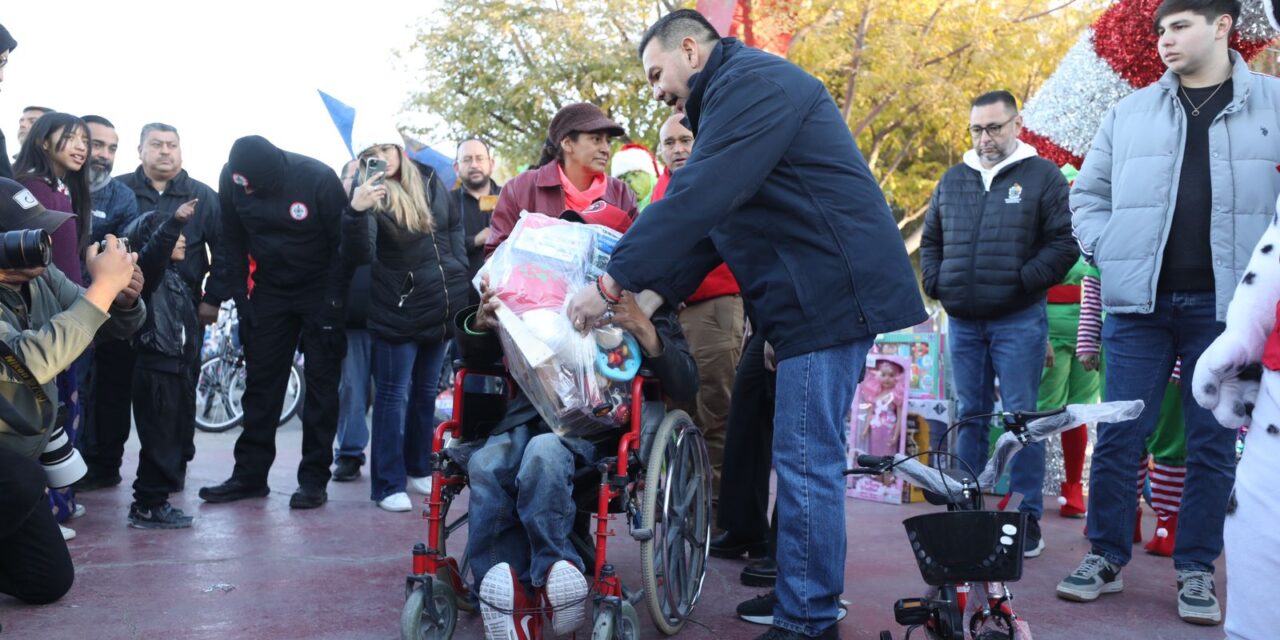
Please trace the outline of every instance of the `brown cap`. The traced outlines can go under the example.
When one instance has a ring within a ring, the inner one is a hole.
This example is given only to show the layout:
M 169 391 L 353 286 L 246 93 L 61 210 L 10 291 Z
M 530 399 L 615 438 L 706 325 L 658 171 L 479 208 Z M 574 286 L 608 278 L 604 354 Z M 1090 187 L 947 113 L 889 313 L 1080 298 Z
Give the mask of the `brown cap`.
M 51 234 L 75 215 L 68 213 L 46 210 L 26 187 L 12 179 L 0 178 L 0 232 L 30 229 L 39 229 Z
M 596 106 L 590 103 L 574 103 L 561 108 L 553 118 L 549 126 L 549 139 L 555 146 L 572 132 L 605 132 L 611 136 L 621 136 L 625 134 L 625 130 L 619 125 L 610 119 Z

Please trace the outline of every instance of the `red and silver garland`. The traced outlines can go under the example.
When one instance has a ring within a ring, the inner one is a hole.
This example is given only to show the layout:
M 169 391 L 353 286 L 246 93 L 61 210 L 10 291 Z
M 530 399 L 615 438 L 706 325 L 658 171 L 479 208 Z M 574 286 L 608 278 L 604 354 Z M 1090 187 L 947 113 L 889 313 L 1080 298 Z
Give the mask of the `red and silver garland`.
M 1022 139 L 1036 147 L 1040 155 L 1060 165 L 1071 164 L 1078 167 L 1107 111 L 1123 97 L 1158 80 L 1166 69 L 1157 52 L 1157 38 L 1152 27 L 1153 16 L 1161 0 L 1118 0 L 1105 11 L 1068 52 L 1055 71 L 1025 106 Z M 1276 15 L 1271 0 L 1244 0 L 1239 26 L 1232 37 L 1232 47 L 1248 60 L 1260 52 L 1277 36 Z

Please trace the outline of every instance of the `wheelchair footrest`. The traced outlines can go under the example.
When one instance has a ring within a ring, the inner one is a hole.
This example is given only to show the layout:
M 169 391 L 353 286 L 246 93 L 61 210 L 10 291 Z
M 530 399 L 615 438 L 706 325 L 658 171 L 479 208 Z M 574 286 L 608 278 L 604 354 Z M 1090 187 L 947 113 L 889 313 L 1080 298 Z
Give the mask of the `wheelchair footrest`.
M 631 537 L 637 541 L 642 542 L 648 541 L 653 539 L 654 533 L 652 528 L 643 528 L 639 529 L 632 529 L 630 533 Z

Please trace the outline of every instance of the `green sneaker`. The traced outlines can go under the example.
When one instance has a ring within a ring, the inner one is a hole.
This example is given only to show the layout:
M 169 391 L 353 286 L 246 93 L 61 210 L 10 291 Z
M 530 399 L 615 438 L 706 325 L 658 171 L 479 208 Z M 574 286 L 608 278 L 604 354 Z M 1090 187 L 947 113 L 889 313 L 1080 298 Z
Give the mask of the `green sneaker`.
M 1123 588 L 1123 581 L 1119 576 L 1120 568 L 1112 564 L 1099 555 L 1088 553 L 1084 558 L 1078 568 L 1057 585 L 1056 592 L 1061 599 L 1080 602 L 1089 602 L 1095 600 L 1102 594 L 1120 592 Z
M 1216 593 L 1213 574 L 1205 571 L 1178 571 L 1178 611 L 1182 620 L 1189 623 L 1203 625 L 1216 625 L 1222 622 L 1221 608 Z

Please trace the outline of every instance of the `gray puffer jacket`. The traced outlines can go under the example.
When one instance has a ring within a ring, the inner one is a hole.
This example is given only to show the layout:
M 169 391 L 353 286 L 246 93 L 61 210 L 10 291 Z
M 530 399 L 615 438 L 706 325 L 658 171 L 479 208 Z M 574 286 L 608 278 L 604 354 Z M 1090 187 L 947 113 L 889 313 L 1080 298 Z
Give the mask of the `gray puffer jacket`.
M 1110 110 L 1095 137 L 1070 196 L 1074 233 L 1085 256 L 1101 270 L 1103 284 L 1102 301 L 1105 311 L 1113 313 L 1151 313 L 1154 303 L 1164 250 L 1171 227 L 1183 158 L 1187 116 L 1177 96 L 1179 80 L 1170 70 L 1156 83 L 1126 97 Z M 1280 80 L 1251 72 L 1241 55 L 1231 50 L 1234 95 L 1230 104 L 1216 117 L 1209 130 L 1210 168 L 1213 193 L 1210 241 L 1214 267 L 1217 317 L 1222 320 L 1256 243 L 1271 220 L 1280 184 Z

